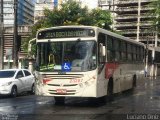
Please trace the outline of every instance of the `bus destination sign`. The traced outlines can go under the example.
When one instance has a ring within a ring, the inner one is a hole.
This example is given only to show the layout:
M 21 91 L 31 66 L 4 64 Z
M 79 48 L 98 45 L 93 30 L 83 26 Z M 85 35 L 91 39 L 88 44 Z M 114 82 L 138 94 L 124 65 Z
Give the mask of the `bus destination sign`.
M 95 35 L 95 33 L 93 29 L 90 29 L 86 28 L 88 29 L 80 28 L 64 28 L 62 29 L 55 29 L 43 31 L 39 32 L 37 37 L 39 38 L 37 39 L 44 39 L 59 38 L 67 38 L 71 37 L 69 38 L 74 37 L 94 37 Z

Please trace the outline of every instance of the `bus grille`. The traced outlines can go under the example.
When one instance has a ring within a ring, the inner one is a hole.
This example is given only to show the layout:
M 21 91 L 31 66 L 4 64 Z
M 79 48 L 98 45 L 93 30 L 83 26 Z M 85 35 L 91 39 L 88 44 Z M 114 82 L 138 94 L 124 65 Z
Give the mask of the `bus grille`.
M 50 86 L 48 92 L 49 94 L 56 95 L 75 95 L 77 91 L 76 92 L 76 88 L 75 90 L 74 88 L 70 90 L 66 90 L 66 92 L 64 93 L 57 93 L 56 89 L 51 87 L 74 87 L 78 85 L 79 84 L 63 84 L 53 83 L 49 83 L 46 85 Z M 85 75 L 82 74 L 46 74 L 44 75 L 48 78 L 51 78 L 52 80 L 56 80 L 54 79 L 59 80 L 68 80 L 72 79 L 81 78 Z
M 49 94 L 56 95 L 75 95 L 75 93 L 67 93 L 63 94 L 55 93 L 51 93 Z
M 64 84 L 63 87 L 67 87 L 79 85 L 77 84 Z M 46 84 L 49 86 L 60 86 L 60 84 Z
M 53 79 L 61 79 L 59 80 L 64 79 L 69 79 L 80 78 L 84 76 L 83 74 L 44 74 L 45 76 L 50 78 Z

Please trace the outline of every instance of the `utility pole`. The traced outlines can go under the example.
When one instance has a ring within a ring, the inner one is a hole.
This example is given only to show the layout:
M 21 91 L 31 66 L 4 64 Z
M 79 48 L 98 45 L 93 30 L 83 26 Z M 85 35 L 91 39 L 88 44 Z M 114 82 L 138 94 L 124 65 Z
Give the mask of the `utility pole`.
M 141 0 L 138 0 L 138 11 L 137 24 L 137 40 L 135 40 L 139 42 L 139 38 L 140 30 L 140 21 L 141 9 Z
M 3 30 L 4 26 L 3 19 L 3 0 L 1 0 L 0 7 L 0 39 L 1 37 L 0 42 L 0 69 L 3 69 L 4 65 L 3 66 L 4 58 L 4 51 L 3 53 L 4 47 L 4 41 Z
M 17 1 L 18 0 L 14 0 L 14 34 L 13 47 L 13 66 L 14 68 L 18 68 L 18 55 L 17 42 L 18 35 L 17 26 L 17 6 L 18 8 L 17 4 L 18 6 Z

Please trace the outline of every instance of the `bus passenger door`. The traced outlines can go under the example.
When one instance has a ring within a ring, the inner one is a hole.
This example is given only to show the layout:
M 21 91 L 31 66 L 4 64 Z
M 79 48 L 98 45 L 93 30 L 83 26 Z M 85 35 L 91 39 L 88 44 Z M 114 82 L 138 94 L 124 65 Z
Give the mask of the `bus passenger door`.
M 97 89 L 97 96 L 103 96 L 107 94 L 107 80 L 105 78 L 105 71 L 106 55 L 106 47 L 105 42 L 106 38 L 105 34 L 101 34 L 103 33 L 99 34 L 98 39 L 98 46 L 97 44 L 98 50 L 98 74 Z

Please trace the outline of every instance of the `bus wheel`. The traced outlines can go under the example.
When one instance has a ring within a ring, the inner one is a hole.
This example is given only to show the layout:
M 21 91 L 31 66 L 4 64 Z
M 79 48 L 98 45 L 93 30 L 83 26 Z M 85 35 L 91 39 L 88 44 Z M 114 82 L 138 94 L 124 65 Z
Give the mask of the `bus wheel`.
M 136 86 L 136 75 L 134 75 L 133 78 L 133 82 L 132 85 L 134 89 Z
M 55 101 L 55 104 L 58 105 L 63 105 L 65 102 L 65 97 L 54 97 Z
M 108 97 L 108 101 L 113 101 L 113 79 L 109 79 L 109 81 L 107 91 L 107 97 L 108 95 L 107 99 Z

